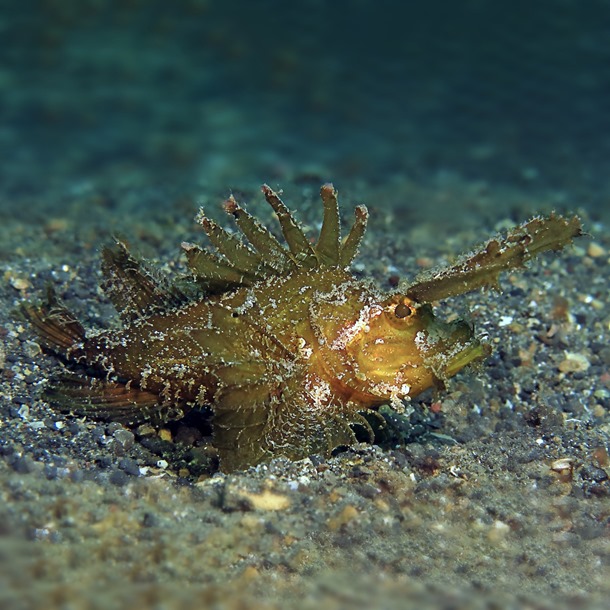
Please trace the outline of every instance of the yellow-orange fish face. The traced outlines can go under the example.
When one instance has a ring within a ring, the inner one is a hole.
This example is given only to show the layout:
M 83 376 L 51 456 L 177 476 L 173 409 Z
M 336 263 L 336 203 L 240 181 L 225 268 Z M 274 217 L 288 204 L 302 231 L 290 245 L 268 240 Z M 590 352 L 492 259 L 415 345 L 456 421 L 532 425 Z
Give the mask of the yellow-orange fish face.
M 405 297 L 392 297 L 386 302 L 372 305 L 362 312 L 359 320 L 352 327 L 353 335 L 345 347 L 352 360 L 356 363 L 361 374 L 377 382 L 396 383 L 397 377 L 403 377 L 406 384 L 407 371 L 420 364 L 422 359 L 417 346 L 417 335 L 426 329 L 432 317 L 428 307 L 418 308 L 412 301 Z
M 413 397 L 434 384 L 455 374 L 469 363 L 484 356 L 486 350 L 473 335 L 472 328 L 464 322 L 444 323 L 435 318 L 430 305 L 417 303 L 403 295 L 393 295 L 384 301 L 365 304 L 348 323 L 331 330 L 330 325 L 326 325 L 327 344 L 334 351 L 336 364 L 340 355 L 345 372 L 344 382 L 359 400 L 373 404 Z

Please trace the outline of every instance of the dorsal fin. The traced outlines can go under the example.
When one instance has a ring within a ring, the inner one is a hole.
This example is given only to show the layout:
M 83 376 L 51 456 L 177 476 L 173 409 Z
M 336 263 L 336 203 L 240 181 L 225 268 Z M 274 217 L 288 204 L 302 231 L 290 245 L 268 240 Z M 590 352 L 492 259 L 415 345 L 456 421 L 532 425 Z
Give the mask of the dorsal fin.
M 293 257 L 263 225 L 253 216 L 240 206 L 232 195 L 224 202 L 224 209 L 228 214 L 233 216 L 236 224 L 242 233 L 257 251 L 275 271 L 278 274 L 282 275 L 297 268 L 297 264 Z
M 265 184 L 261 189 L 268 203 L 274 210 L 279 221 L 285 239 L 293 256 L 296 258 L 299 265 L 306 268 L 315 268 L 319 267 L 319 258 L 315 250 L 307 238 L 300 224 L 296 221 L 291 213 L 275 191 Z
M 337 197 L 337 193 L 332 184 L 329 183 L 322 186 L 320 193 L 324 206 L 324 217 L 318 241 L 315 247 L 320 259 L 329 265 L 334 265 L 338 264 L 340 256 L 340 218 Z
M 356 255 L 366 228 L 368 213 L 365 206 L 357 206 L 355 222 L 344 241 L 340 241 L 340 222 L 336 191 L 331 183 L 322 186 L 320 194 L 324 207 L 324 218 L 318 241 L 314 246 L 307 237 L 302 227 L 275 191 L 265 184 L 262 189 L 265 198 L 276 214 L 287 246 L 283 246 L 259 221 L 240 206 L 232 195 L 224 203 L 224 210 L 233 217 L 239 230 L 251 246 L 246 245 L 234 234 L 226 231 L 210 220 L 201 211 L 197 219 L 218 251 L 218 256 L 190 244 L 182 244 L 187 256 L 187 263 L 199 286 L 209 293 L 223 292 L 242 286 L 250 286 L 254 283 L 275 276 L 284 277 L 295 271 L 349 266 Z
M 216 223 L 205 216 L 203 209 L 201 209 L 197 219 L 212 243 L 221 255 L 237 270 L 255 276 L 262 270 L 264 273 L 265 265 L 263 257 L 260 253 L 252 250 L 247 246 L 235 235 L 222 228 Z
M 113 245 L 104 247 L 102 251 L 102 263 L 101 267 L 104 280 L 102 286 L 123 321 L 130 321 L 157 311 L 164 311 L 181 305 L 186 301 L 186 297 L 175 287 L 164 287 L 147 271 L 143 268 L 142 264 L 131 255 L 123 242 L 116 240 Z
M 239 270 L 228 261 L 224 260 L 212 253 L 188 242 L 183 242 L 181 246 L 186 255 L 188 265 L 196 280 L 199 287 L 208 293 L 221 293 L 242 286 L 250 286 L 256 279 L 251 275 Z
M 357 254 L 365 232 L 368 220 L 368 209 L 363 205 L 358 205 L 355 210 L 355 220 L 350 231 L 340 247 L 339 263 L 343 267 L 349 266 Z

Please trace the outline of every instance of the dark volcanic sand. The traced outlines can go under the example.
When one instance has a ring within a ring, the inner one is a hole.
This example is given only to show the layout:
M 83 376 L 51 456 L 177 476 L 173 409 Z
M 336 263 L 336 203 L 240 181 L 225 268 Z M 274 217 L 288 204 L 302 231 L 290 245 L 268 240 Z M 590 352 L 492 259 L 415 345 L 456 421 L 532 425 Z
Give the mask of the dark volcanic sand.
M 98 289 L 98 249 L 110 233 L 118 232 L 170 274 L 182 269 L 179 242 L 198 240 L 193 199 L 176 194 L 125 190 L 113 198 L 93 187 L 49 205 L 12 215 L 0 228 L 2 253 L 0 374 L 2 383 L 0 458 L 0 606 L 8 608 L 106 608 L 120 601 L 136 608 L 208 608 L 481 607 L 526 608 L 605 607 L 610 589 L 610 502 L 609 457 L 610 360 L 608 298 L 610 235 L 607 228 L 583 219 L 591 235 L 559 255 L 544 255 L 523 273 L 503 278 L 503 294 L 477 293 L 441 305 L 440 314 L 467 316 L 494 346 L 494 353 L 482 366 L 462 372 L 442 394 L 427 393 L 413 401 L 414 414 L 397 419 L 379 436 L 380 446 L 361 444 L 326 460 L 316 457 L 296 463 L 283 460 L 229 476 L 218 474 L 204 416 L 158 430 L 147 427 L 129 431 L 116 424 L 74 418 L 52 412 L 40 397 L 45 384 L 59 369 L 55 359 L 42 354 L 15 308 L 21 300 L 40 297 L 49 281 L 90 328 L 117 324 L 113 311 Z M 372 220 L 354 272 L 389 288 L 389 276 L 410 277 L 425 265 L 440 263 L 537 209 L 570 208 L 549 198 L 533 200 L 527 192 L 499 191 L 453 178 L 427 187 L 401 180 L 389 186 L 337 184 L 346 217 L 355 203 L 367 202 Z M 284 188 L 286 201 L 313 228 L 321 212 L 316 196 L 322 178 L 305 176 L 270 184 Z M 270 218 L 253 180 L 234 192 L 264 219 Z M 228 194 L 227 185 L 219 184 L 195 195 L 210 211 Z M 419 212 L 401 213 L 402 201 L 415 202 Z

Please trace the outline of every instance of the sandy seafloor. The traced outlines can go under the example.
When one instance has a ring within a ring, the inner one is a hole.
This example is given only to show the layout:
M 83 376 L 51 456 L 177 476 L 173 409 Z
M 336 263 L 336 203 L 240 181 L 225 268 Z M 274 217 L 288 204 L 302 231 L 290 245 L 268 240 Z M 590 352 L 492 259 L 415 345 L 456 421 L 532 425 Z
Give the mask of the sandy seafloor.
M 461 372 L 442 393 L 428 392 L 412 402 L 416 414 L 390 425 L 377 446 L 363 443 L 327 459 L 317 456 L 293 464 L 283 459 L 232 475 L 218 474 L 205 418 L 164 428 L 127 430 L 118 425 L 57 414 L 41 398 L 42 389 L 59 369 L 56 359 L 42 353 L 16 310 L 21 300 L 40 298 L 49 282 L 89 328 L 103 328 L 118 322 L 99 287 L 98 250 L 111 233 L 119 233 L 170 276 L 185 269 L 179 254 L 179 242 L 199 239 L 193 217 L 199 204 L 213 211 L 230 190 L 265 220 L 270 217 L 256 184 L 265 181 L 284 190 L 285 200 L 312 229 L 320 221 L 319 185 L 330 177 L 324 167 L 312 172 L 247 176 L 239 187 L 211 178 L 193 197 L 136 185 L 110 195 L 93 182 L 10 215 L 0 228 L 2 249 L 0 376 L 1 385 L 0 498 L 0 608 L 106 608 L 118 603 L 135 608 L 471 608 L 606 608 L 610 591 L 610 464 L 609 457 L 610 359 L 608 302 L 610 235 L 607 225 L 591 221 L 575 201 L 534 194 L 527 188 L 492 187 L 447 173 L 426 184 L 397 176 L 391 181 L 337 180 L 342 209 L 347 220 L 355 203 L 368 203 L 371 213 L 370 227 L 353 272 L 390 290 L 389 277 L 410 278 L 422 268 L 445 261 L 537 209 L 580 212 L 589 235 L 560 254 L 543 256 L 524 272 L 503 277 L 503 293 L 476 293 L 442 304 L 438 314 L 470 318 L 495 349 L 483 365 Z M 405 200 L 417 211 L 406 217 L 400 210 Z
M 610 247 L 607 1 L 526 3 L 444 2 L 207 2 L 76 2 L 7 3 L 0 15 L 3 57 L 0 67 L 0 609 L 213 608 L 221 609 L 504 608 L 518 609 L 609 608 L 610 587 L 610 313 Z M 185 271 L 179 243 L 202 239 L 193 219 L 200 205 L 225 224 L 220 205 L 230 192 L 266 222 L 274 223 L 258 188 L 264 182 L 284 191 L 285 200 L 314 236 L 321 220 L 320 185 L 331 179 L 338 189 L 346 223 L 356 203 L 368 204 L 370 226 L 353 270 L 388 291 L 392 280 L 408 280 L 431 265 L 442 264 L 501 229 L 551 209 L 581 215 L 588 235 L 560 254 L 542 256 L 525 271 L 504 276 L 502 293 L 475 293 L 438 305 L 439 316 L 467 318 L 492 345 L 494 354 L 478 367 L 462 371 L 442 393 L 428 392 L 413 400 L 410 417 L 391 416 L 376 442 L 294 463 L 282 460 L 230 475 L 219 474 L 205 414 L 161 428 L 130 428 L 53 412 L 41 397 L 61 368 L 56 359 L 42 352 L 18 311 L 20 302 L 42 298 L 49 283 L 90 330 L 117 326 L 118 318 L 100 288 L 99 252 L 117 234 L 170 278 Z

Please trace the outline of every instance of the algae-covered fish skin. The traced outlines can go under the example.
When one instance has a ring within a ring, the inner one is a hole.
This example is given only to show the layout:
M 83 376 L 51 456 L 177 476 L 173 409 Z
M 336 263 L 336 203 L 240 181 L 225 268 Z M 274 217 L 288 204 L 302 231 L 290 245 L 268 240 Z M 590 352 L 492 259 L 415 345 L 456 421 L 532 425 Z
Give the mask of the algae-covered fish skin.
M 321 188 L 324 216 L 319 238 L 313 245 L 275 191 L 265 185 L 262 193 L 277 215 L 286 244 L 282 244 L 231 196 L 224 205 L 248 244 L 199 213 L 198 221 L 216 249 L 215 253 L 186 242 L 182 244 L 198 296 L 189 298 L 175 285 L 167 287 L 153 279 L 120 241 L 102 251 L 103 287 L 123 320 L 122 329 L 89 334 L 52 292 L 43 306 L 24 304 L 23 310 L 38 335 L 41 345 L 64 360 L 68 372 L 46 391 L 47 401 L 56 408 L 133 425 L 148 421 L 160 423 L 181 417 L 194 408 L 208 406 L 213 410 L 214 441 L 224 472 L 244 468 L 280 455 L 297 460 L 315 453 L 329 455 L 334 448 L 355 443 L 352 426 L 358 423 L 374 435 L 362 413 L 386 403 L 397 404 L 454 375 L 471 362 L 484 358 L 490 349 L 475 338 L 472 327 L 464 322 L 445 323 L 434 317 L 431 302 L 484 286 L 496 285 L 499 272 L 519 267 L 538 252 L 560 249 L 582 232 L 579 220 L 553 215 L 533 220 L 491 241 L 453 266 L 422 278 L 402 291 L 387 294 L 352 276 L 349 269 L 365 230 L 369 213 L 364 206 L 357 206 L 355 221 L 347 236 L 341 240 L 337 192 L 330 183 Z

